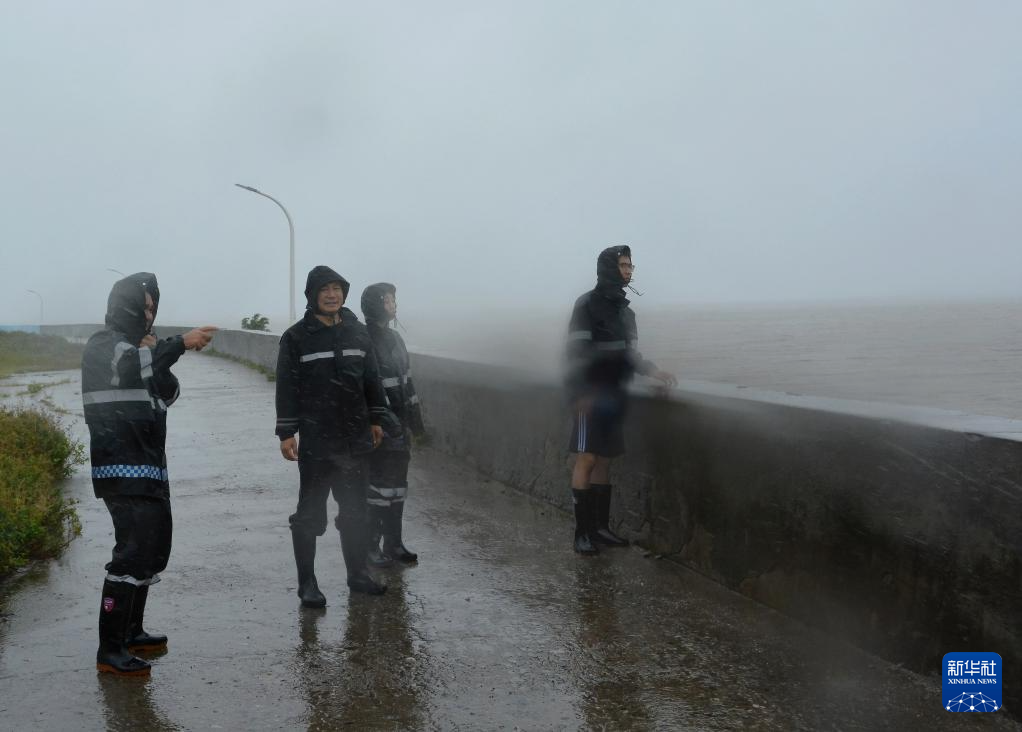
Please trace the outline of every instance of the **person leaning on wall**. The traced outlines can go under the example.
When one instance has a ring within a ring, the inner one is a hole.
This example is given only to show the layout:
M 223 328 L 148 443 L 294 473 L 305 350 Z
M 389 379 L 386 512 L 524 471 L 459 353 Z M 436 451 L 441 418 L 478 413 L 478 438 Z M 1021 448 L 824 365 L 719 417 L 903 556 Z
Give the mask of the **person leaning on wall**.
M 627 385 L 636 373 L 648 376 L 670 387 L 677 385 L 676 376 L 660 369 L 638 352 L 636 320 L 624 290 L 630 287 L 634 271 L 630 247 L 622 245 L 605 248 L 597 258 L 597 285 L 577 299 L 573 308 L 568 333 L 566 386 L 574 420 L 568 449 L 576 454 L 571 481 L 576 524 L 574 539 L 574 551 L 586 555 L 597 554 L 599 545 L 610 547 L 628 546 L 628 542 L 611 530 L 609 522 L 611 497 L 610 471 L 612 459 L 625 453 L 624 421 L 628 405 Z

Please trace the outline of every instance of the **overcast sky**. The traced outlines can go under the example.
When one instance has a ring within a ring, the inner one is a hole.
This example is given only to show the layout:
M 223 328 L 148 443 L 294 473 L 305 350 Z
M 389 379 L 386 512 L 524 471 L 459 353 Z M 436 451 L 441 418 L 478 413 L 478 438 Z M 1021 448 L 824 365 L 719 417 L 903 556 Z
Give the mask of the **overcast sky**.
M 132 3 L 7 2 L 0 5 L 0 323 L 36 322 L 39 304 L 26 288 L 43 293 L 48 323 L 100 320 L 115 270 L 157 272 L 163 292 L 160 321 L 204 321 L 230 325 L 256 310 L 281 319 L 287 308 L 287 225 L 272 202 L 232 186 L 237 181 L 258 187 L 284 201 L 296 221 L 299 310 L 306 271 L 326 263 L 352 280 L 355 298 L 370 281 L 393 280 L 404 309 L 564 307 L 592 283 L 597 251 L 612 243 L 632 244 L 643 304 L 855 298 L 1017 297 L 1022 269 L 1022 2 L 1004 1 L 692 2 L 331 2 Z

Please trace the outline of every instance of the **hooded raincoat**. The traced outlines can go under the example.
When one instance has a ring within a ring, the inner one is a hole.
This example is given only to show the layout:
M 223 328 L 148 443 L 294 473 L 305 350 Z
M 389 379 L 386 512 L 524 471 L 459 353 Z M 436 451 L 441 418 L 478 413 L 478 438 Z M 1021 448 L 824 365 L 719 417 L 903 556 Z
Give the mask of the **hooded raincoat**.
M 385 425 L 387 432 L 383 446 L 384 450 L 409 450 L 409 434 L 421 435 L 424 431 L 420 404 L 412 378 L 409 355 L 402 337 L 395 329 L 389 327 L 382 300 L 386 294 L 396 295 L 396 287 L 389 283 L 376 283 L 366 288 L 361 297 L 361 307 L 377 359 L 381 383 L 386 393 L 390 411 L 400 420 L 400 427 L 396 430 Z
M 370 426 L 383 424 L 387 418 L 386 396 L 380 381 L 376 359 L 367 329 L 350 309 L 343 307 L 340 313 L 340 324 L 327 326 L 315 317 L 318 289 L 331 282 L 340 282 L 346 298 L 351 285 L 330 267 L 318 266 L 309 272 L 305 292 L 308 304 L 304 317 L 288 329 L 281 337 L 276 372 L 276 434 L 282 440 L 300 434 L 299 447 L 301 460 L 326 458 L 339 452 L 366 454 L 373 450 Z
M 618 268 L 618 257 L 631 255 L 629 246 L 614 246 L 603 250 L 597 258 L 597 287 L 579 296 L 574 305 L 569 326 L 567 352 L 566 385 L 569 399 L 573 401 L 600 392 L 623 390 L 636 372 L 646 376 L 657 370 L 653 363 L 644 359 L 637 349 L 637 331 L 635 315 L 624 292 L 625 283 Z
M 87 343 L 82 358 L 82 394 L 85 417 L 90 433 L 90 452 L 94 493 L 101 498 L 131 495 L 169 497 L 169 485 L 165 448 L 167 428 L 167 409 L 179 396 L 179 385 L 170 368 L 186 350 L 181 335 L 160 341 L 152 348 L 139 345 L 147 330 L 145 315 L 145 296 L 148 291 L 158 308 L 159 290 L 153 273 L 138 273 L 116 282 L 109 296 L 104 329 L 94 334 Z

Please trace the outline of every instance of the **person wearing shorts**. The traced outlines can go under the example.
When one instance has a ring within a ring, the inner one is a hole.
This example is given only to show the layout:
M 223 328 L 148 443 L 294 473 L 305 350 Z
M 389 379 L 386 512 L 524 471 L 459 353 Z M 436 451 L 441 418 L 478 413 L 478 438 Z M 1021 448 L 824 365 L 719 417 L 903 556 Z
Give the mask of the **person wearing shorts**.
M 675 376 L 661 369 L 638 353 L 635 315 L 624 293 L 634 274 L 630 246 L 620 245 L 602 250 L 597 261 L 597 285 L 576 300 L 569 325 L 566 386 L 574 420 L 568 449 L 576 454 L 571 483 L 576 524 L 574 539 L 574 551 L 587 555 L 598 553 L 598 544 L 611 547 L 627 546 L 628 542 L 610 529 L 609 520 L 611 497 L 610 470 L 611 460 L 625 453 L 624 422 L 628 407 L 627 387 L 636 372 L 670 386 L 678 384 Z

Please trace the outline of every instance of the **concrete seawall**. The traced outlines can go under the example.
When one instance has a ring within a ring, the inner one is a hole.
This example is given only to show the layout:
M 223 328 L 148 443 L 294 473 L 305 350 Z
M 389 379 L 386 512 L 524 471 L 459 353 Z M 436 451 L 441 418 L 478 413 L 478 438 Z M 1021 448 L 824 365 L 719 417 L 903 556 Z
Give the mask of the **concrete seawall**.
M 637 392 L 628 419 L 629 454 L 615 465 L 615 515 L 623 531 L 655 553 L 667 555 L 737 591 L 925 674 L 939 674 L 941 657 L 949 651 L 995 651 L 1010 669 L 1022 666 L 1022 634 L 1016 621 L 1022 598 L 1022 422 L 897 406 L 791 396 L 718 385 L 687 383 L 667 400 Z M 559 386 L 510 370 L 415 354 L 412 367 L 436 448 L 468 459 L 483 472 L 560 507 L 569 508 L 568 418 Z M 273 369 L 278 336 L 222 330 L 214 343 L 218 351 Z M 42 331 L 72 338 L 87 336 L 97 326 L 46 326 Z M 1019 692 L 1006 690 L 1008 705 L 1022 703 Z M 180 330 L 160 327 L 160 336 Z

